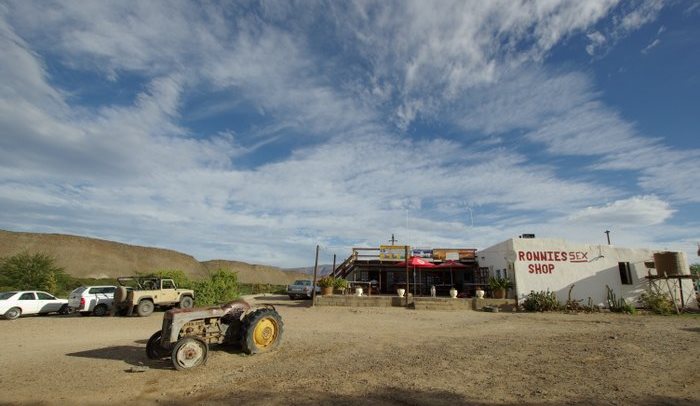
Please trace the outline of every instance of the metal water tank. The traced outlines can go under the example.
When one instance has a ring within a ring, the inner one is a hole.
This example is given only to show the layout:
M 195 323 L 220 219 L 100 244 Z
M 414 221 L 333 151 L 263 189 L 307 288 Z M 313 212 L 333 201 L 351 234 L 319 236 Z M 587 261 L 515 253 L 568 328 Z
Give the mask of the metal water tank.
M 659 276 L 679 275 L 684 273 L 682 269 L 683 260 L 680 252 L 660 252 L 654 254 L 654 258 L 655 268 Z

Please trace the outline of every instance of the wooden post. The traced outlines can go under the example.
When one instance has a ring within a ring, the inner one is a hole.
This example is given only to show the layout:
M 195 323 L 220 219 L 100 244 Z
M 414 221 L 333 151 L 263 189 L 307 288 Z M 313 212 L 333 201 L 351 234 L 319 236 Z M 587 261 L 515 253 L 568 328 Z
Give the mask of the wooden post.
M 315 264 L 314 269 L 314 274 L 312 288 L 312 300 L 311 307 L 314 307 L 315 303 L 316 291 L 317 275 L 318 265 L 319 249 L 319 245 L 317 245 L 316 248 Z
M 336 264 L 336 254 L 333 255 L 333 260 L 332 275 L 335 276 Z
M 405 294 L 406 302 L 406 306 L 408 306 L 408 296 L 410 291 L 409 284 L 409 274 L 408 253 L 408 247 L 406 244 L 405 249 L 405 261 L 406 267 L 405 265 L 406 283 L 406 290 Z

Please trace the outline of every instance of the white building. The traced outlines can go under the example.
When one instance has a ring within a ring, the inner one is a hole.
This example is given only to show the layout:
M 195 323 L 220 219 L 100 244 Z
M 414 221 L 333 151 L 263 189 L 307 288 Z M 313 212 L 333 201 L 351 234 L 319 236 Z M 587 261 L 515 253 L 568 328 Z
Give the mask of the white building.
M 648 274 L 657 275 L 654 266 L 654 254 L 659 250 L 621 248 L 610 245 L 596 245 L 571 243 L 561 239 L 529 238 L 519 238 L 508 240 L 478 252 L 477 257 L 480 267 L 488 267 L 490 276 L 502 277 L 507 276 L 513 281 L 515 286 L 509 293 L 509 297 L 514 297 L 521 301 L 532 291 L 554 291 L 560 302 L 566 303 L 570 286 L 575 284 L 572 294 L 572 299 L 583 299 L 585 304 L 591 296 L 594 305 L 602 305 L 607 307 L 607 292 L 606 285 L 610 287 L 618 298 L 623 297 L 630 303 L 636 303 L 642 293 L 649 288 Z M 668 279 L 654 282 L 666 292 L 671 291 L 679 305 L 697 307 L 692 279 Z M 683 274 L 690 274 L 685 254 L 680 252 L 679 259 Z M 684 300 L 681 304 L 681 291 Z

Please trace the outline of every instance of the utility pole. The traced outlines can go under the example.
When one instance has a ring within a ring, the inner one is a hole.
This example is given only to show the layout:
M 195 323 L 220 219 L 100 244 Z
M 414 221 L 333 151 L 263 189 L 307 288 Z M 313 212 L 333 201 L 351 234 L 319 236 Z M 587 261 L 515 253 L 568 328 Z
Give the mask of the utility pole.
M 318 244 L 316 247 L 315 265 L 314 268 L 314 273 L 312 289 L 312 300 L 311 307 L 314 307 L 315 303 L 316 291 L 317 276 L 318 264 L 319 250 L 320 246 Z
M 607 244 L 610 245 L 611 245 L 610 236 L 610 232 L 611 231 L 607 230 L 603 233 L 605 233 L 607 237 Z
M 388 241 L 391 242 L 392 247 L 393 246 L 397 240 L 395 238 L 393 233 L 392 232 L 391 238 L 392 239 Z
M 408 251 L 408 247 L 406 244 L 405 249 L 405 262 L 406 288 L 405 294 L 406 300 L 406 306 L 408 306 L 408 296 L 410 291 L 409 280 L 409 260 Z
M 335 276 L 336 262 L 336 254 L 333 255 L 333 260 L 332 275 Z

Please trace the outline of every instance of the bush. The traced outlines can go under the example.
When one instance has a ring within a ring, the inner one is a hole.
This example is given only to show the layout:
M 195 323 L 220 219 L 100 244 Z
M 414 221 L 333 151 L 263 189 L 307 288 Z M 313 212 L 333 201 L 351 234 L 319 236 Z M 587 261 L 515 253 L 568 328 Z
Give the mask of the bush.
M 512 281 L 508 278 L 502 278 L 490 277 L 488 283 L 489 285 L 492 290 L 504 289 L 505 290 L 512 289 L 513 285 Z
M 561 309 L 561 305 L 558 300 L 555 293 L 548 290 L 539 292 L 531 291 L 523 302 L 523 306 L 526 311 L 536 312 L 553 311 L 557 311 Z
M 319 279 L 317 283 L 319 287 L 325 288 L 330 287 L 335 287 L 335 280 L 337 279 L 332 276 L 327 276 L 320 279 Z
M 346 289 L 349 285 L 347 280 L 342 278 L 335 278 L 333 287 L 336 289 Z
M 209 278 L 205 280 L 193 282 L 192 287 L 195 293 L 196 304 L 199 306 L 213 305 L 227 303 L 240 297 L 240 290 L 236 273 L 223 270 L 219 270 L 210 274 Z
M 641 294 L 640 301 L 644 307 L 657 314 L 666 315 L 671 314 L 675 312 L 675 307 L 673 301 L 667 296 L 669 295 L 659 292 L 646 292 Z
M 30 255 L 27 251 L 13 256 L 0 259 L 0 285 L 19 290 L 41 290 L 53 293 L 64 289 L 71 284 L 72 278 L 65 274 L 63 268 L 55 266 L 54 260 L 51 256 L 41 253 L 37 253 Z
M 159 270 L 151 275 L 164 279 L 173 279 L 175 283 L 178 288 L 191 289 L 194 282 L 188 278 L 184 271 L 180 270 Z

